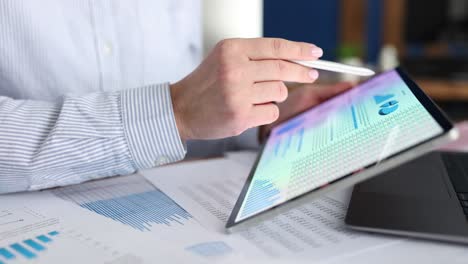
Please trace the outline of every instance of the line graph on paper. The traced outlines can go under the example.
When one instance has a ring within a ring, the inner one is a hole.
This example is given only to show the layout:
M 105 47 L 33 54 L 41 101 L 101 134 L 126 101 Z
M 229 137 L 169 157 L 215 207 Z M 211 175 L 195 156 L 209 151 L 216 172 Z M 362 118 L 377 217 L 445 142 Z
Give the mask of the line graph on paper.
M 25 207 L 18 208 L 0 209 L 0 242 L 3 237 L 8 230 L 14 230 L 18 226 L 20 226 L 27 222 L 32 221 L 42 221 L 49 220 L 45 216 L 28 207 L 24 206 Z

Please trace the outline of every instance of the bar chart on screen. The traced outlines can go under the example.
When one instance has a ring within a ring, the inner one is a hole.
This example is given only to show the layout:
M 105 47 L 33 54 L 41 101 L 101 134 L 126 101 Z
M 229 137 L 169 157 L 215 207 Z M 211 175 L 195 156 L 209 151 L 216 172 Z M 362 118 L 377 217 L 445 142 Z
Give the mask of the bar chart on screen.
M 254 181 L 251 191 L 250 190 L 248 197 L 251 202 L 244 205 L 242 209 L 241 216 L 243 217 L 247 217 L 258 212 L 265 208 L 269 208 L 275 205 L 276 201 L 280 198 L 280 192 L 271 181 L 262 179 L 258 179 Z
M 93 212 L 132 227 L 137 230 L 144 232 L 157 232 L 163 229 L 182 229 L 187 225 L 199 225 L 192 216 L 162 192 L 156 188 L 144 178 L 139 175 L 131 175 L 129 176 L 119 177 L 89 182 L 74 186 L 63 187 L 52 191 L 54 195 L 79 205 Z

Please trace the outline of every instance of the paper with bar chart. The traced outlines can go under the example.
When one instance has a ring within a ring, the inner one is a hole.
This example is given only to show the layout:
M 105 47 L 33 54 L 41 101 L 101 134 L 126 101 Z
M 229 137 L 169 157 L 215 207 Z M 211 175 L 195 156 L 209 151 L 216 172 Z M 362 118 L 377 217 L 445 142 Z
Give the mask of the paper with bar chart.
M 16 208 L 0 209 L 0 263 L 8 263 L 13 261 L 26 260 L 33 260 L 39 258 L 41 254 L 44 254 L 47 249 L 55 247 L 58 242 L 57 239 L 60 234 L 56 229 L 59 223 L 58 219 L 46 217 L 35 210 L 24 206 Z M 37 231 L 23 236 L 18 234 L 27 229 L 31 229 Z M 8 241 L 6 244 L 2 241 Z
M 121 263 L 153 263 L 154 259 L 172 259 L 176 262 L 193 261 L 197 263 L 197 255 L 184 249 L 151 235 L 139 232 L 122 224 L 92 213 L 80 207 L 56 197 L 47 192 L 1 196 L 0 213 L 0 264 L 21 263 Z M 164 250 L 153 250 L 156 248 L 164 248 Z
M 21 258 L 30 259 L 34 259 L 38 258 L 41 253 L 47 250 L 48 247 L 53 247 L 55 237 L 59 235 L 59 231 L 52 231 L 45 234 L 41 234 L 34 237 L 28 238 L 22 241 L 14 242 L 7 247 L 0 247 L 0 257 L 3 257 L 5 261 L 15 260 Z M 0 261 L 1 264 L 5 262 Z
M 376 163 L 395 153 L 440 134 L 443 130 L 418 100 L 396 71 L 389 71 L 379 76 L 304 113 L 273 129 L 264 149 L 263 153 L 235 220 L 237 222 L 245 219 L 307 192 L 326 185 L 333 181 Z
M 185 230 L 200 227 L 193 217 L 166 195 L 155 187 L 140 175 L 136 174 L 135 175 L 123 176 L 88 182 L 79 185 L 62 187 L 51 191 L 56 196 L 74 203 L 92 212 L 129 226 L 141 232 L 153 232 L 161 234 L 163 232 L 171 232 L 175 230 Z
M 225 241 L 223 236 L 207 233 L 205 228 L 186 211 L 142 176 L 138 174 L 116 177 L 88 182 L 77 185 L 58 188 L 51 191 L 55 196 L 73 203 L 95 214 L 125 225 L 137 232 L 157 237 L 161 237 L 176 244 L 180 250 L 202 258 L 226 258 L 235 257 L 231 249 L 232 245 Z

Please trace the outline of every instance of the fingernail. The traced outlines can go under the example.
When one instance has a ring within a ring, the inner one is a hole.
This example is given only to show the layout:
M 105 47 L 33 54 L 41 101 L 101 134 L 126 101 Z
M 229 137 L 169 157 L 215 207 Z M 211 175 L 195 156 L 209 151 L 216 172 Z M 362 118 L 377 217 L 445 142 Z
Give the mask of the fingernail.
M 318 78 L 319 74 L 318 71 L 314 70 L 310 70 L 312 71 L 309 71 L 309 74 L 310 78 L 314 80 Z
M 312 56 L 317 57 L 321 57 L 323 55 L 323 51 L 322 49 L 317 47 L 313 47 L 312 50 Z

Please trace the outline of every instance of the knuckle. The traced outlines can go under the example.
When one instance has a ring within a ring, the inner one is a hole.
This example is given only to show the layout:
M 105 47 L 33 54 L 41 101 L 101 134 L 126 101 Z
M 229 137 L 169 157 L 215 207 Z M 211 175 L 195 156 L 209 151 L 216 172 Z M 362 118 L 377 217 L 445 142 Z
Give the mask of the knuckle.
M 234 82 L 240 81 L 244 73 L 243 70 L 242 65 L 232 58 L 236 57 L 232 53 L 234 49 L 233 47 L 235 40 L 224 40 L 219 43 L 217 62 L 218 73 L 218 77 L 221 81 Z
M 272 122 L 276 121 L 279 117 L 280 111 L 279 113 L 279 109 L 277 105 L 273 105 L 273 107 L 271 109 L 271 113 L 270 113 Z
M 230 124 L 233 124 L 238 118 L 238 114 L 234 107 L 230 107 L 227 105 L 226 104 L 225 117 L 226 121 Z
M 225 108 L 227 108 L 225 112 L 226 121 L 230 122 L 228 123 L 232 123 L 238 118 L 238 114 L 235 109 L 236 108 L 230 107 L 226 105 L 227 107 Z
M 277 83 L 277 87 L 279 98 L 279 102 L 282 102 L 286 100 L 288 96 L 288 90 L 284 83 L 283 82 L 279 82 Z
M 220 90 L 221 97 L 220 99 L 221 103 L 225 105 L 226 112 L 227 112 L 230 117 L 232 113 L 231 112 L 235 111 L 236 107 L 236 103 L 235 101 L 233 89 L 228 88 L 230 87 L 225 87 L 221 86 L 221 92 Z
M 299 43 L 301 44 L 298 44 L 296 50 L 297 48 L 297 54 L 300 56 L 304 56 L 306 57 L 310 55 L 311 51 L 310 52 L 310 47 L 307 45 L 303 43 Z
M 233 53 L 236 52 L 238 45 L 238 41 L 235 39 L 223 39 L 217 43 L 215 50 L 217 51 L 218 55 L 222 56 L 220 57 L 225 57 L 225 56 Z
M 245 129 L 246 125 L 246 117 L 245 113 L 241 110 L 235 110 L 235 108 L 230 108 L 232 109 L 227 112 L 227 118 L 229 125 L 231 128 L 231 133 L 234 135 L 238 135 L 242 133 Z
M 234 66 L 229 63 L 221 63 L 219 67 L 218 76 L 219 80 L 223 83 L 233 83 L 237 82 L 242 79 L 242 74 L 243 76 L 242 70 Z
M 281 54 L 282 50 L 284 50 L 286 45 L 286 41 L 284 39 L 278 38 L 273 38 L 271 41 L 272 50 L 275 55 L 277 55 L 277 56 Z
M 287 63 L 281 60 L 276 60 L 275 62 L 275 66 L 276 72 L 278 76 L 279 77 L 283 76 L 287 69 Z
M 224 89 L 223 94 L 222 102 L 221 102 L 224 106 L 224 111 L 226 114 L 227 118 L 231 121 L 236 119 L 240 116 L 239 110 L 243 106 L 239 102 L 233 89 Z

